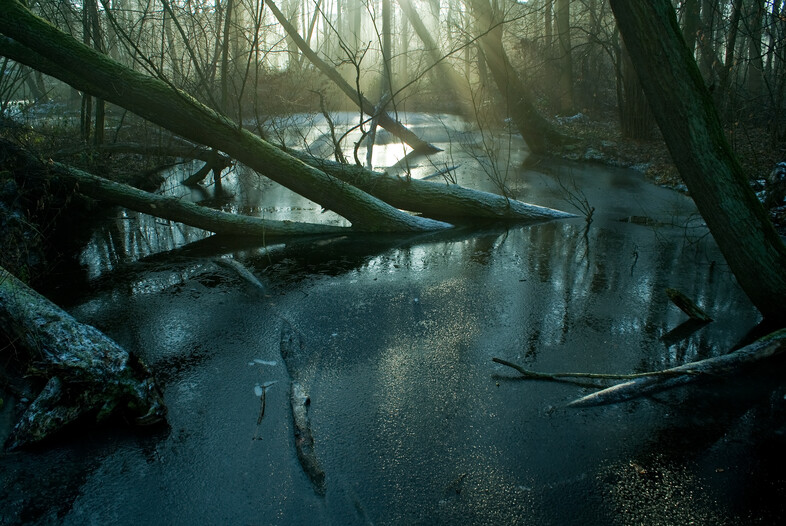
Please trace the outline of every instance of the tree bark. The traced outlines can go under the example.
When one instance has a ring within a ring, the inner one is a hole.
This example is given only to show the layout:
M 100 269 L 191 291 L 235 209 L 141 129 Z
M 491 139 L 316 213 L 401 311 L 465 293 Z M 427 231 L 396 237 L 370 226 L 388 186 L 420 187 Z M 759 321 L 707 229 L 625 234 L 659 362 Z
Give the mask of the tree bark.
M 415 134 L 389 115 L 384 110 L 377 115 L 378 111 L 373 103 L 352 87 L 343 79 L 338 71 L 323 60 L 314 52 L 297 32 L 296 28 L 285 18 L 274 2 L 267 0 L 266 5 L 271 12 L 301 51 L 310 61 L 316 67 L 339 87 L 342 91 L 368 115 L 377 117 L 377 124 L 382 127 L 417 151 L 424 153 L 433 153 L 440 149 L 422 140 Z
M 767 318 L 786 321 L 786 249 L 763 208 L 748 184 L 745 176 L 727 142 L 709 92 L 704 83 L 695 61 L 684 41 L 670 0 L 611 0 L 611 5 L 634 65 L 672 157 L 698 208 L 740 285 L 756 307 Z
M 286 187 L 343 216 L 353 224 L 353 229 L 361 231 L 420 231 L 447 228 L 446 224 L 406 214 L 356 188 L 336 180 L 290 156 L 200 103 L 188 95 L 158 80 L 132 70 L 83 45 L 31 13 L 16 0 L 0 0 L 3 15 L 0 19 L 0 32 L 16 41 L 0 42 L 3 54 L 34 67 L 125 108 L 181 136 L 224 152 Z
M 7 444 L 10 450 L 45 439 L 83 415 L 97 412 L 99 420 L 118 410 L 130 411 L 140 423 L 151 423 L 164 417 L 165 407 L 159 390 L 147 367 L 94 327 L 80 323 L 68 314 L 0 267 L 0 329 L 14 340 L 15 348 L 24 350 L 29 366 L 28 375 L 46 378 L 47 384 L 39 396 L 30 405 L 17 423 Z

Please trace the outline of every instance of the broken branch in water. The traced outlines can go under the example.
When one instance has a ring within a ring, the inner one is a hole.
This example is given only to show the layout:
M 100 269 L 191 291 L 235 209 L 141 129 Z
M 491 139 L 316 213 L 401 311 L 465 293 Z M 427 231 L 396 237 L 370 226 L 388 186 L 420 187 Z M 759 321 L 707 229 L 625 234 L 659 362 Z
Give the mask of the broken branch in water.
M 755 365 L 786 352 L 786 329 L 780 329 L 740 349 L 724 355 L 706 359 L 659 371 L 626 375 L 587 373 L 540 373 L 527 370 L 517 365 L 498 358 L 493 358 L 494 362 L 511 367 L 519 372 L 527 379 L 539 379 L 557 381 L 567 378 L 584 378 L 608 380 L 629 380 L 583 397 L 568 404 L 569 407 L 585 407 L 618 403 L 649 395 L 692 382 L 699 378 L 728 376 L 746 367 Z
M 710 316 L 709 316 L 693 301 L 685 294 L 673 288 L 667 288 L 666 293 L 673 304 L 694 320 L 706 323 L 714 321 Z
M 499 358 L 492 358 L 493 362 L 510 367 L 521 373 L 524 379 L 558 380 L 574 378 L 604 380 L 628 380 L 646 377 L 657 376 L 672 376 L 675 374 L 691 374 L 690 370 L 679 373 L 671 373 L 667 371 L 660 371 L 626 374 L 585 373 L 580 372 L 574 373 L 547 373 L 531 371 L 524 368 L 514 363 L 503 360 Z

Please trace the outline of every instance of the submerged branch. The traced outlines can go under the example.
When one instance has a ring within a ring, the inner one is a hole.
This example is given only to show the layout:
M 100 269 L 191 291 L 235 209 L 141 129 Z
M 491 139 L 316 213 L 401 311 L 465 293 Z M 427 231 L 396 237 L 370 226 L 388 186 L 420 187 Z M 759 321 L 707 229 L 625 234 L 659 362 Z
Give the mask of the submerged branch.
M 687 370 L 682 372 L 658 371 L 640 373 L 622 374 L 588 373 L 579 372 L 557 373 L 546 373 L 527 370 L 517 364 L 503 360 L 499 358 L 492 358 L 493 362 L 510 367 L 521 373 L 524 379 L 555 380 L 559 380 L 567 378 L 594 379 L 599 380 L 629 380 L 648 377 L 659 376 L 673 376 L 679 374 L 697 374 Z

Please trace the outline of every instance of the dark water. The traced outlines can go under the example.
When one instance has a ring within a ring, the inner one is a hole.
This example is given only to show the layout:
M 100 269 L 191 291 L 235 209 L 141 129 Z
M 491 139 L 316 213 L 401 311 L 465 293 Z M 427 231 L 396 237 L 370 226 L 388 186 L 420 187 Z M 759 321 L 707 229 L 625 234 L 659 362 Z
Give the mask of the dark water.
M 523 382 L 490 358 L 500 357 L 540 371 L 630 372 L 657 369 L 724 353 L 742 339 L 759 321 L 685 196 L 650 185 L 632 171 L 553 163 L 531 171 L 511 170 L 505 183 L 523 200 L 572 211 L 561 186 L 581 188 L 595 211 L 589 230 L 583 218 L 524 226 L 487 226 L 414 237 L 358 237 L 242 245 L 207 239 L 197 230 L 141 219 L 129 212 L 98 231 L 82 257 L 91 279 L 76 298 L 70 290 L 53 291 L 78 319 L 94 324 L 149 362 L 161 380 L 169 413 L 167 427 L 130 432 L 122 427 L 80 429 L 43 449 L 0 456 L 0 524 L 29 523 L 101 524 L 774 524 L 783 519 L 786 493 L 783 459 L 786 386 L 781 365 L 733 383 L 686 388 L 620 405 L 580 410 L 565 409 L 565 403 L 594 390 L 567 383 Z M 224 189 L 235 196 L 226 206 L 315 221 L 326 216 L 315 206 L 241 171 L 224 179 Z M 289 365 L 311 396 L 310 411 L 317 455 L 326 474 L 326 496 L 317 496 L 296 458 L 289 401 Z M 666 300 L 665 287 L 678 287 L 717 320 L 695 331 L 675 331 L 687 318 Z M 280 331 L 286 322 L 302 334 L 302 354 L 285 366 L 279 351 Z M 264 292 L 212 258 L 233 256 L 260 280 Z M 459 181 L 473 187 L 491 187 L 478 171 L 466 166 Z M 260 404 L 253 387 L 268 381 L 265 417 L 257 427 Z M 413 160 L 423 173 L 433 170 L 424 160 Z M 7 431 L 11 411 L 6 405 L 1 417 Z

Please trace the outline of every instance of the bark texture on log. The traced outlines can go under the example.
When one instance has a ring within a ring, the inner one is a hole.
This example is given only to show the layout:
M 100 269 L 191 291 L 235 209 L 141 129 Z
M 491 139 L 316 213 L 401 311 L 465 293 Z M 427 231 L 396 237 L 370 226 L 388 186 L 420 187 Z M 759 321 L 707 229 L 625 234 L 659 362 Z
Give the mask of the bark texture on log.
M 127 411 L 136 417 L 138 423 L 145 424 L 164 419 L 165 408 L 160 392 L 147 367 L 94 327 L 81 323 L 0 267 L 0 329 L 14 342 L 14 346 L 25 351 L 27 360 L 30 364 L 29 375 L 48 379 L 45 388 L 27 409 L 13 431 L 6 446 L 13 449 L 42 440 L 84 415 L 97 413 L 99 419 L 105 418 L 117 410 Z

